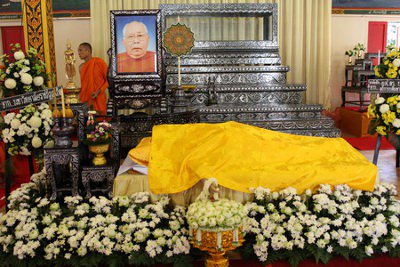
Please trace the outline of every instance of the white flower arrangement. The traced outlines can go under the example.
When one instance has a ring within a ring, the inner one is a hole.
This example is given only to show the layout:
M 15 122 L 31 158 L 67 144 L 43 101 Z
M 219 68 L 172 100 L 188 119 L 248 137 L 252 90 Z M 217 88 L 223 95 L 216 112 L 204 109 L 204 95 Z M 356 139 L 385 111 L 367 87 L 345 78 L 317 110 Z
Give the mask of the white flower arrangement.
M 30 105 L 21 110 L 19 114 L 12 112 L 7 114 L 4 118 L 4 122 L 2 126 L 2 138 L 4 143 L 8 144 L 8 153 L 11 155 L 30 155 L 33 150 L 42 148 L 43 147 L 50 148 L 52 143 L 54 147 L 51 128 L 52 128 L 53 122 L 52 113 L 47 104 L 43 103 L 38 106 Z
M 67 263 L 72 266 L 86 266 L 94 260 L 98 263 L 113 260 L 121 267 L 129 264 L 140 265 L 150 265 L 158 262 L 171 263 L 184 259 L 188 256 L 190 248 L 188 237 L 188 231 L 185 225 L 185 211 L 182 207 L 169 208 L 169 197 L 164 197 L 155 203 L 150 203 L 149 193 L 141 193 L 135 194 L 130 197 L 116 197 L 110 200 L 104 197 L 93 197 L 87 202 L 81 196 L 71 197 L 65 197 L 63 203 L 51 203 L 45 196 L 45 192 L 40 190 L 38 184 L 43 183 L 43 175 L 37 175 L 35 183 L 31 182 L 12 192 L 10 198 L 9 210 L 4 216 L 0 217 L 0 259 L 9 262 L 16 257 L 20 262 L 40 261 L 42 265 L 53 266 L 58 262 Z
M 48 80 L 44 62 L 39 59 L 37 51 L 33 48 L 30 48 L 26 54 L 21 50 L 21 46 L 19 44 L 11 45 L 11 51 L 14 51 L 13 55 L 10 59 L 7 54 L 1 55 L 0 60 L 5 64 L 5 70 L 0 70 L 0 90 L 3 90 L 3 94 L 7 97 L 13 94 L 20 94 L 43 89 Z
M 352 257 L 359 260 L 378 254 L 387 253 L 392 256 L 400 256 L 400 230 L 399 226 L 400 210 L 400 203 L 395 196 L 397 192 L 394 185 L 382 184 L 375 188 L 374 192 L 366 192 L 351 189 L 345 185 L 338 185 L 333 189 L 328 185 L 321 185 L 320 189 L 313 195 L 306 193 L 302 195 L 297 195 L 295 189 L 287 189 L 278 193 L 278 197 L 274 197 L 268 189 L 260 188 L 254 189 L 255 199 L 246 205 L 249 215 L 245 230 L 248 231 L 247 240 L 255 240 L 246 245 L 253 248 L 254 253 L 261 262 L 267 263 L 283 258 L 278 255 L 283 255 L 294 266 L 304 259 L 311 256 L 315 257 L 316 261 L 321 261 L 326 264 L 333 255 L 341 255 L 347 258 Z

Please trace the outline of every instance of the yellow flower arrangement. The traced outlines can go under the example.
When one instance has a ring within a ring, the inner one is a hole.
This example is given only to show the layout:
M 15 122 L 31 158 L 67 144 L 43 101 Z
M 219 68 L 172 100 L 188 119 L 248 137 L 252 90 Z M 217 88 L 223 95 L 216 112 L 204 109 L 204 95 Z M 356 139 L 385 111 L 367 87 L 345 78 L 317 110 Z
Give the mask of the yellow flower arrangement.
M 400 135 L 400 95 L 394 95 L 385 99 L 384 97 L 378 97 L 375 101 L 374 106 L 373 104 L 369 105 L 367 115 L 370 118 L 372 118 L 369 128 L 371 134 L 377 133 L 380 135 L 387 136 L 391 133 L 398 135 Z
M 374 68 L 375 74 L 376 77 L 385 79 L 387 78 L 392 79 L 399 78 L 400 74 L 399 72 L 400 62 L 400 51 L 393 50 L 390 53 L 386 55 L 386 56 L 379 65 Z

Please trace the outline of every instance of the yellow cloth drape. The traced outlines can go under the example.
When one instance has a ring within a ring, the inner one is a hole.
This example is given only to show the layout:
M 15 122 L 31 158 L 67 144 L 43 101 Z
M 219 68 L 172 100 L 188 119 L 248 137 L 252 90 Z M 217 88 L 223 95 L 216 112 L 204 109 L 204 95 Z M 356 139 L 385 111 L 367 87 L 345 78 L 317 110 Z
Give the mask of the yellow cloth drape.
M 220 185 L 234 190 L 248 193 L 250 188 L 261 186 L 276 191 L 292 186 L 300 193 L 309 188 L 314 190 L 321 184 L 346 184 L 355 189 L 368 190 L 373 190 L 377 173 L 377 167 L 371 163 L 361 154 L 342 138 L 332 138 L 301 136 L 277 132 L 234 122 L 228 122 L 219 124 L 208 124 L 162 125 L 154 127 L 150 145 L 149 139 L 137 149 L 133 149 L 129 154 L 133 160 L 146 165 L 146 156 L 150 150 L 149 163 L 149 185 L 152 192 L 156 194 L 167 194 L 181 192 L 193 186 L 201 179 L 213 177 L 217 178 Z
M 279 43 L 283 64 L 290 66 L 291 70 L 288 74 L 288 82 L 307 84 L 308 88 L 306 92 L 306 102 L 309 104 L 321 104 L 327 107 L 330 105 L 330 91 L 329 87 L 330 71 L 331 62 L 330 58 L 331 50 L 331 18 L 332 0 L 260 0 L 256 1 L 242 0 L 101 0 L 90 0 L 91 16 L 91 39 L 94 55 L 107 59 L 106 51 L 110 48 L 110 29 L 109 10 L 116 10 L 147 9 L 157 9 L 159 4 L 189 4 L 212 3 L 278 3 L 279 37 Z M 242 32 L 241 27 L 246 27 L 246 23 L 238 23 L 238 28 L 231 28 L 227 31 L 237 31 Z

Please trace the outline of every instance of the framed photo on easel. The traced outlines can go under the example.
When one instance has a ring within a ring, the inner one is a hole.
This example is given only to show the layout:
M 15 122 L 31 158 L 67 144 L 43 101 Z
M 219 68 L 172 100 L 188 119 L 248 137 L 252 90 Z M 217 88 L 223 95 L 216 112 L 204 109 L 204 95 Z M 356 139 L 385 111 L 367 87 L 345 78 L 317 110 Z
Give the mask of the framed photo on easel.
M 161 80 L 162 74 L 162 70 L 161 33 L 161 16 L 159 10 L 121 10 L 117 11 L 111 11 L 111 51 L 112 75 L 114 79 L 153 81 Z

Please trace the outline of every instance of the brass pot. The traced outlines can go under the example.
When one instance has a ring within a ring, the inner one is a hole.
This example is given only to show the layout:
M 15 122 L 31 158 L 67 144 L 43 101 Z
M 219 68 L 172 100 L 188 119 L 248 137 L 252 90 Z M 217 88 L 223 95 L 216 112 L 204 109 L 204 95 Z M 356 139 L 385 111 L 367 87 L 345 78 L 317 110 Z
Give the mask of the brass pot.
M 95 158 L 92 161 L 95 166 L 104 165 L 108 162 L 107 161 L 104 155 L 109 149 L 109 144 L 102 144 L 100 145 L 89 145 L 89 151 L 95 154 Z
M 198 233 L 199 230 L 193 230 L 192 240 L 190 241 L 193 247 L 197 248 L 203 251 L 207 251 L 209 255 L 206 260 L 205 265 L 207 267 L 229 267 L 229 259 L 225 256 L 225 252 L 228 251 L 234 250 L 238 247 L 241 246 L 244 241 L 243 235 L 240 227 L 239 229 L 225 230 L 216 231 L 206 230 L 200 230 L 201 234 Z

